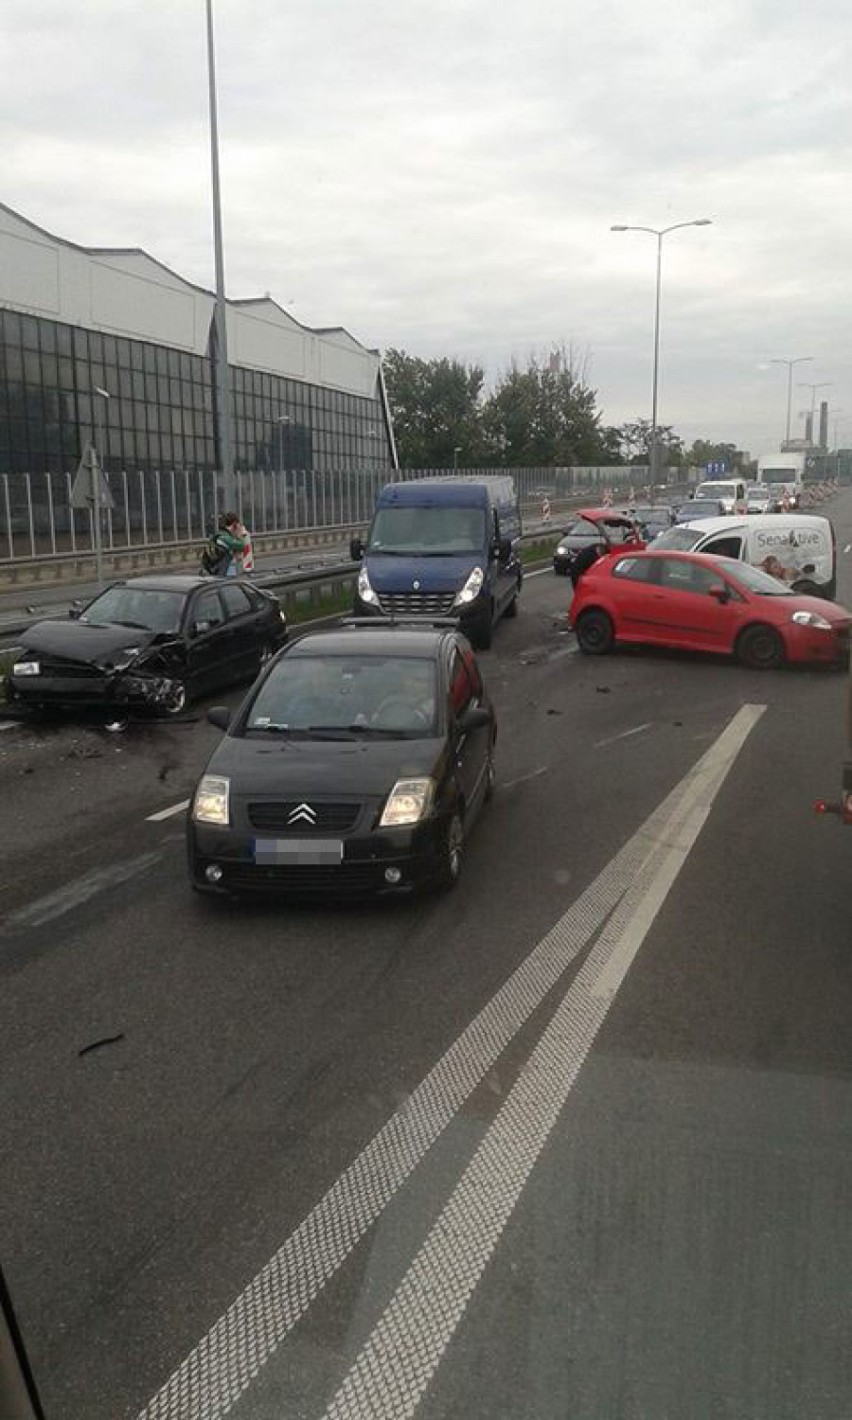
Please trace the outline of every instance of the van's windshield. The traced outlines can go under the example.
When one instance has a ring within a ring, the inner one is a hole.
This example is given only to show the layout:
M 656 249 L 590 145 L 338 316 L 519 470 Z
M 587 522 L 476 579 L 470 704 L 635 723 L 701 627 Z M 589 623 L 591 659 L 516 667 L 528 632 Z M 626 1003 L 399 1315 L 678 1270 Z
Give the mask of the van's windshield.
M 375 515 L 367 551 L 395 555 L 432 556 L 451 554 L 482 554 L 486 530 L 484 509 L 450 505 L 397 505 L 380 508 Z
M 695 495 L 705 498 L 723 498 L 732 496 L 735 490 L 735 484 L 728 482 L 707 482 L 699 485 Z

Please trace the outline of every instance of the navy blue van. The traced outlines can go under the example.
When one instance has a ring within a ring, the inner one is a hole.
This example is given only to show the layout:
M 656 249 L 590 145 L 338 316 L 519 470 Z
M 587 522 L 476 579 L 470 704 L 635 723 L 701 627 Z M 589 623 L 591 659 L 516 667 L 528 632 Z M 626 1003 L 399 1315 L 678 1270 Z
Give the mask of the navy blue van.
M 457 616 L 468 639 L 478 648 L 490 647 L 494 625 L 501 615 L 515 616 L 524 573 L 519 555 L 520 513 L 514 481 L 510 476 L 473 476 L 465 478 L 426 479 L 386 485 L 380 492 L 366 545 L 356 538 L 351 545 L 352 560 L 362 560 L 354 608 L 358 616 Z

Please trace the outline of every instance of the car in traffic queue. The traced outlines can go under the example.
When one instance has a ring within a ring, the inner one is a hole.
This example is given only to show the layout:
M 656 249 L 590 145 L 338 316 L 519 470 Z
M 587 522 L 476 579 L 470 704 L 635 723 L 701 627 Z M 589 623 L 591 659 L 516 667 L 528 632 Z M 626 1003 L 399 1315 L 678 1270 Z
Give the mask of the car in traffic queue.
M 735 477 L 701 481 L 695 488 L 695 499 L 714 499 L 722 502 L 723 514 L 730 515 L 744 512 L 746 504 L 746 485 L 743 479 Z
M 639 527 L 642 538 L 646 543 L 650 543 L 657 535 L 672 526 L 675 520 L 674 510 L 669 504 L 655 504 L 631 506 L 625 510 L 627 516 L 635 522 Z
M 772 513 L 783 513 L 797 510 L 800 506 L 801 500 L 799 491 L 794 484 L 769 483 L 767 487 L 769 506 L 766 511 Z
M 661 552 L 652 550 L 599 560 L 583 577 L 571 603 L 569 616 L 581 651 L 594 656 L 609 653 L 620 643 L 633 643 L 732 656 L 753 669 L 774 669 L 787 662 L 843 663 L 848 660 L 852 615 L 846 609 L 815 597 L 797 594 L 774 577 L 750 565 L 719 556 L 694 553 Z
M 815 514 L 794 513 L 790 514 L 766 514 L 758 518 L 748 516 L 698 520 L 678 525 L 661 534 L 654 542 L 654 551 L 690 551 L 740 560 L 769 573 L 789 585 L 794 592 L 834 599 L 837 581 L 837 551 L 835 530 L 829 519 Z
M 147 711 L 167 716 L 179 714 L 190 700 L 256 676 L 262 665 L 287 642 L 287 621 L 276 596 L 244 579 L 214 579 L 197 575 L 164 574 L 144 576 L 112 584 L 81 609 L 72 609 L 67 618 L 36 621 L 20 637 L 21 649 L 7 679 L 7 698 L 17 705 L 41 710 L 101 707 L 111 712 Z
M 452 888 L 461 874 L 467 838 L 481 808 L 494 792 L 496 721 L 474 651 L 456 624 L 356 621 L 331 631 L 308 633 L 292 643 L 269 664 L 234 716 L 224 707 L 212 708 L 207 717 L 226 732 L 205 768 L 192 798 L 187 827 L 190 882 L 198 892 L 217 894 L 279 893 L 292 896 L 394 894 L 426 887 Z
M 767 484 L 749 484 L 746 493 L 746 514 L 765 514 L 772 511 L 772 501 Z
M 693 498 L 680 505 L 675 511 L 674 521 L 676 525 L 697 520 L 703 518 L 716 518 L 724 515 L 725 511 L 724 506 L 720 500 L 716 499 Z
M 628 514 L 608 507 L 581 510 L 562 535 L 553 555 L 553 570 L 558 575 L 569 576 L 574 562 L 579 552 L 601 543 L 610 551 L 619 549 L 625 544 L 644 545 L 641 530 L 637 521 Z

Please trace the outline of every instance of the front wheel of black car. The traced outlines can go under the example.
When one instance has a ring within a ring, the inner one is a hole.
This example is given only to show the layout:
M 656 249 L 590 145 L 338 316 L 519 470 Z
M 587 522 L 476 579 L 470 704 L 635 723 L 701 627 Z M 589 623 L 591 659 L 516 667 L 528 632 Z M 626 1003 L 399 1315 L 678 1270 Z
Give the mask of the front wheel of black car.
M 170 718 L 180 715 L 186 707 L 187 701 L 187 691 L 185 683 L 181 681 L 174 681 L 164 699 L 161 708 L 164 715 Z
M 462 872 L 464 847 L 464 828 L 461 815 L 455 811 L 450 820 L 444 834 L 438 878 L 439 889 L 450 890 L 457 884 Z

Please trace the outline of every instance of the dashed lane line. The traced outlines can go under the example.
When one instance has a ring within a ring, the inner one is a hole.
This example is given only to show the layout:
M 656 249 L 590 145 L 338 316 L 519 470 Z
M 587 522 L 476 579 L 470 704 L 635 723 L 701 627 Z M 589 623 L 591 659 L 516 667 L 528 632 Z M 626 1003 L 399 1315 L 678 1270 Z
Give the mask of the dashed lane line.
M 146 871 L 161 859 L 161 851 L 151 851 L 136 858 L 91 871 L 6 917 L 2 924 L 4 929 L 35 928 L 60 917 L 107 889 L 120 885 Z
M 686 790 L 633 885 L 623 897 L 554 1014 L 500 1110 L 390 1302 L 329 1405 L 322 1420 L 411 1420 L 460 1322 L 585 1061 L 619 987 L 684 864 L 739 753 L 765 706 L 744 706 L 692 773 Z
M 168 819 L 186 811 L 192 801 L 188 799 L 164 809 L 156 812 L 147 816 L 145 821 L 158 823 Z
M 673 827 L 711 772 L 719 752 L 718 744 L 702 757 L 540 941 L 294 1231 L 229 1306 L 139 1414 L 138 1420 L 217 1420 L 227 1415 L 406 1181 L 509 1044 L 621 902 L 652 859 L 670 845 Z
M 651 728 L 654 722 L 647 722 L 601 740 L 594 744 L 594 748 L 602 748 L 637 735 L 642 733 Z

